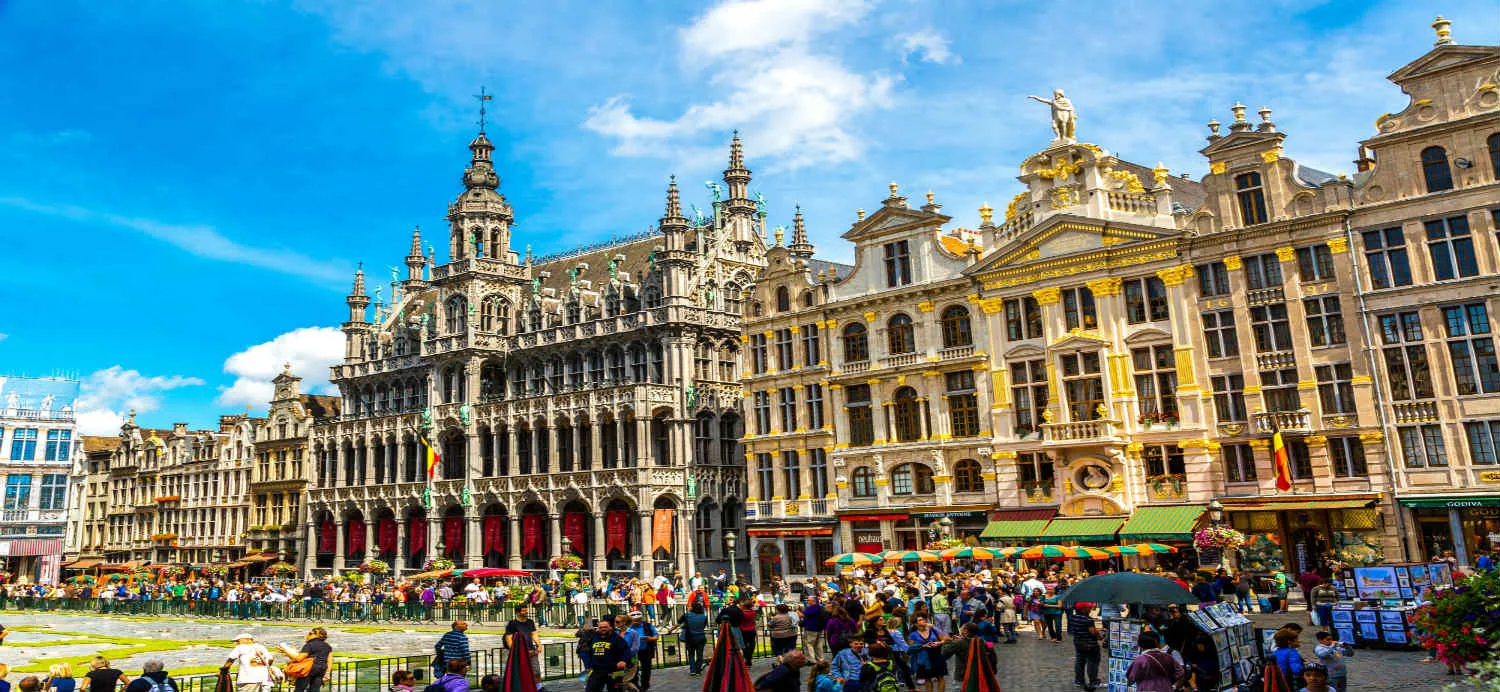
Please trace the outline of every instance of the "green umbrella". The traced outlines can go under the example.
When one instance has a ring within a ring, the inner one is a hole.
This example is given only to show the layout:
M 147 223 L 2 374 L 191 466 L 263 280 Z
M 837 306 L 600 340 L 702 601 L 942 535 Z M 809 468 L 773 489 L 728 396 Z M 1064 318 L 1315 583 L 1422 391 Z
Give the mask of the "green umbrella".
M 863 566 L 883 564 L 884 560 L 882 555 L 858 552 L 852 552 L 837 555 L 826 560 L 824 564 L 829 565 Z
M 1105 552 L 1117 555 L 1136 555 L 1151 554 L 1142 551 L 1130 546 L 1107 546 L 1102 548 Z
M 1173 553 L 1178 552 L 1176 548 L 1158 543 L 1141 543 L 1130 546 L 1135 549 L 1141 554 Z
M 1131 572 L 1119 572 L 1090 577 L 1079 582 L 1064 593 L 1062 601 L 1066 608 L 1078 602 L 1121 604 L 1136 603 L 1145 605 L 1198 604 L 1199 599 L 1176 582 L 1162 577 Z

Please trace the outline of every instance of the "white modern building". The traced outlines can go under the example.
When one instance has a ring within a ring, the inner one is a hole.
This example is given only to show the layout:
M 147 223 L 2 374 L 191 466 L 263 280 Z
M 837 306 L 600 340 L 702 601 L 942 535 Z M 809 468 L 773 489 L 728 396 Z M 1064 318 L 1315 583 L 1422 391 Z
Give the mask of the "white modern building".
M 63 554 L 69 477 L 78 449 L 74 407 L 79 394 L 79 382 L 72 378 L 0 377 L 0 469 L 4 482 L 3 502 L 0 506 L 0 565 L 13 583 L 57 582 Z

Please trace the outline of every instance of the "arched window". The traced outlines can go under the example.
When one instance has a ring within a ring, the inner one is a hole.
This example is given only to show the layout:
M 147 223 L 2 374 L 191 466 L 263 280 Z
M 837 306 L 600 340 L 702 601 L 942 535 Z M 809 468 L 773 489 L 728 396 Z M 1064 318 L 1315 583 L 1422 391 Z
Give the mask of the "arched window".
M 733 314 L 742 314 L 743 310 L 743 301 L 740 286 L 734 283 L 726 284 L 723 290 L 723 297 L 724 311 Z
M 462 296 L 453 296 L 446 302 L 445 317 L 445 326 L 448 334 L 457 334 L 466 331 L 467 325 L 467 300 Z
M 814 297 L 812 291 L 804 291 L 801 296 L 801 305 L 804 307 L 812 307 L 814 303 Z
M 983 492 L 984 489 L 981 468 L 978 462 L 972 459 L 962 459 L 955 464 L 953 473 L 954 477 L 955 491 L 960 493 L 971 492 Z
M 1497 180 L 1500 180 L 1500 133 L 1496 133 L 1489 136 L 1487 141 L 1492 169 L 1492 173 Z
M 1452 189 L 1453 185 L 1451 171 L 1446 153 L 1442 147 L 1433 146 L 1422 150 L 1420 154 L 1427 192 L 1432 193 Z
M 947 308 L 941 313 L 941 322 L 944 348 L 953 348 L 972 345 L 973 341 L 969 311 L 961 305 L 955 305 Z
M 930 467 L 919 463 L 909 463 L 897 466 L 891 473 L 890 493 L 894 495 L 934 494 L 933 473 Z
M 894 397 L 895 407 L 895 424 L 897 439 L 901 442 L 911 442 L 918 441 L 921 436 L 921 416 L 920 403 L 917 399 L 916 391 L 910 387 L 902 387 L 896 391 Z
M 904 314 L 897 314 L 890 319 L 887 326 L 888 332 L 888 341 L 889 353 L 893 355 L 912 353 L 916 350 L 914 330 L 911 318 Z
M 790 311 L 790 300 L 788 287 L 781 286 L 776 289 L 776 310 L 780 312 Z
M 860 323 L 854 323 L 845 327 L 843 334 L 844 356 L 845 362 L 859 362 L 868 361 L 869 353 L 867 331 L 864 325 Z
M 502 334 L 506 334 L 508 330 L 509 316 L 510 309 L 509 304 L 505 299 L 499 296 L 490 296 L 481 301 L 479 330 L 483 332 Z
M 851 478 L 851 486 L 854 497 L 875 497 L 876 493 L 874 480 L 875 476 L 874 471 L 868 466 L 855 469 L 852 473 Z
M 1241 215 L 1241 221 L 1244 226 L 1266 223 L 1268 219 L 1266 200 L 1261 177 L 1258 172 L 1250 172 L 1235 177 L 1237 197 Z

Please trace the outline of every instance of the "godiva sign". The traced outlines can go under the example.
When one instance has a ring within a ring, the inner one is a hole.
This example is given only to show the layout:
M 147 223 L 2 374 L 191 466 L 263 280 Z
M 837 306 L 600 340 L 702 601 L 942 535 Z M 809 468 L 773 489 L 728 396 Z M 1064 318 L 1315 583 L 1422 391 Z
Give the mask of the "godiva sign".
M 1486 496 L 1482 497 L 1436 497 L 1430 498 L 1416 497 L 1398 498 L 1398 502 L 1404 506 L 1416 508 L 1456 509 L 1477 508 L 1500 508 L 1500 496 Z

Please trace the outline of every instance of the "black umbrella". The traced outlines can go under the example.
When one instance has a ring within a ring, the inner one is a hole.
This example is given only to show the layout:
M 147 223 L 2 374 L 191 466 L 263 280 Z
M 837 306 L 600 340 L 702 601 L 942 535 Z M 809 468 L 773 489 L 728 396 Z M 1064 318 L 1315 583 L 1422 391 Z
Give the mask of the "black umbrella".
M 1199 604 L 1199 599 L 1176 582 L 1162 577 L 1131 572 L 1119 572 L 1085 578 L 1062 594 L 1062 604 L 1069 607 L 1078 602 L 1119 604 L 1132 603 L 1154 605 L 1183 604 Z

